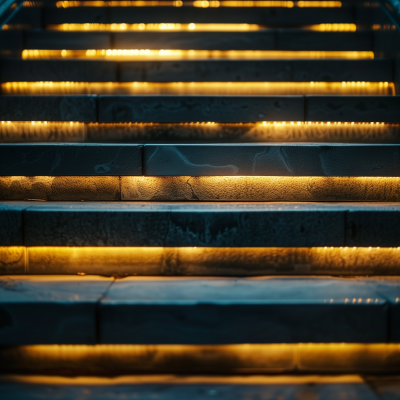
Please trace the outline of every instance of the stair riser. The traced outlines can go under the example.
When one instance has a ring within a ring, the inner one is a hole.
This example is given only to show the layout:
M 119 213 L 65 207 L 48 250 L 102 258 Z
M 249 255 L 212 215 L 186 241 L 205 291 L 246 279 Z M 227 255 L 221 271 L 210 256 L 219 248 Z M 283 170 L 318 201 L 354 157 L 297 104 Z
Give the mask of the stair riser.
M 277 121 L 330 121 L 353 122 L 400 122 L 400 96 L 276 96 L 143 96 L 84 96 L 0 96 L 1 121 L 67 121 L 90 122 L 236 122 Z
M 289 60 L 285 61 L 277 60 L 241 61 L 237 60 L 167 61 L 148 61 L 126 62 L 79 60 L 34 60 L 2 59 L 0 66 L 0 81 L 5 82 L 65 81 L 88 82 L 118 82 L 117 74 L 120 82 L 239 82 L 349 82 L 353 81 L 362 82 L 393 82 L 393 60 L 389 59 L 361 60 Z

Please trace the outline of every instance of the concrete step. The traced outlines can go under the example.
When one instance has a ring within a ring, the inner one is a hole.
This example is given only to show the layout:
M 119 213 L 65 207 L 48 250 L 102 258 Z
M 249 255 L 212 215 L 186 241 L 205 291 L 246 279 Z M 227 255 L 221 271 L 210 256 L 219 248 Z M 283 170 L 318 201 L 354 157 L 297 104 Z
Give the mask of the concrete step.
M 374 51 L 374 31 L 364 30 L 353 32 L 324 32 L 290 29 L 279 30 L 269 29 L 265 30 L 238 32 L 174 32 L 168 31 L 152 32 L 148 31 L 140 32 L 104 32 L 88 31 L 83 33 L 79 31 L 61 31 L 31 30 L 25 31 L 23 49 L 68 50 L 109 49 L 140 49 L 217 50 L 274 50 L 297 51 Z
M 280 144 L 170 144 L 157 145 L 147 144 L 143 145 L 125 144 L 89 144 L 50 143 L 46 144 L 0 144 L 0 166 L 2 173 L 7 176 L 180 176 L 248 176 L 367 177 L 398 177 L 400 173 L 398 162 L 399 145 L 389 144 Z
M 379 343 L 398 342 L 400 335 L 400 324 L 389 324 L 388 320 L 397 321 L 400 310 L 396 300 L 399 293 L 398 278 L 379 279 L 299 278 L 155 278 L 130 277 L 114 281 L 110 278 L 86 277 L 55 277 L 13 276 L 0 278 L 0 302 L 3 325 L 0 335 L 0 344 L 5 345 L 38 344 L 183 344 L 288 343 Z
M 0 96 L 0 120 L 7 121 L 66 121 L 89 122 L 240 122 L 277 121 L 299 121 L 382 122 L 400 122 L 400 115 L 398 111 L 400 104 L 400 96 L 170 96 L 166 95 L 156 96 L 104 96 L 83 95 L 79 96 Z
M 332 246 L 367 247 L 371 246 L 394 247 L 400 246 L 400 236 L 398 228 L 400 217 L 400 206 L 396 203 L 207 203 L 166 203 L 148 202 L 92 203 L 88 202 L 62 203 L 2 202 L 0 208 L 0 217 L 2 222 L 0 234 L 0 246 L 108 246 L 225 247 L 316 247 Z
M 92 143 L 129 143 L 133 144 L 166 143 L 275 143 L 326 143 L 379 144 L 400 144 L 400 124 L 381 123 L 327 122 L 280 122 L 236 123 L 100 123 L 30 121 L 1 121 L 0 126 L 0 143 L 70 142 L 77 143 L 83 142 Z
M 191 60 L 127 61 L 121 61 L 54 59 L 44 60 L 9 58 L 2 58 L 0 64 L 0 82 L 66 81 L 87 82 L 212 82 L 344 82 L 393 82 L 393 59 L 371 59 L 323 60 L 319 59 L 309 60 L 219 60 L 215 59 Z
M 109 378 L 99 377 L 86 378 L 82 377 L 74 378 L 43 376 L 34 376 L 28 377 L 22 376 L 7 376 L 1 379 L 0 394 L 9 399 L 53 399 L 55 395 L 65 399 L 105 400 L 116 399 L 156 398 L 162 400 L 182 399 L 187 398 L 197 400 L 214 397 L 225 400 L 237 400 L 261 398 L 283 398 L 291 400 L 307 396 L 318 399 L 333 400 L 342 396 L 356 400 L 377 400 L 384 397 L 378 397 L 361 376 L 289 376 L 269 377 L 251 376 L 245 377 L 235 376 L 133 376 Z M 396 390 L 392 393 L 396 395 L 400 392 Z

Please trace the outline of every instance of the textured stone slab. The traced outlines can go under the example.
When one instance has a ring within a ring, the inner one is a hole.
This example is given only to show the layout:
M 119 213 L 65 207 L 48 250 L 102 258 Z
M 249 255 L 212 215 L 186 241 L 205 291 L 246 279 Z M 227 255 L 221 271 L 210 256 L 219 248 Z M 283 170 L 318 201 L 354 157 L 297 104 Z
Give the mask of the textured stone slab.
M 27 344 L 96 344 L 96 304 L 107 289 L 111 283 L 111 279 L 91 277 L 65 277 L 61 278 L 47 277 L 1 277 L 0 282 L 0 309 L 2 325 L 0 332 L 0 343 L 4 345 Z
M 367 380 L 368 383 L 382 400 L 394 400 L 399 397 L 400 393 L 400 383 L 399 376 L 394 375 L 390 376 L 382 376 L 368 377 Z
M 376 246 L 395 247 L 400 246 L 400 232 L 399 228 L 400 220 L 400 208 L 395 204 L 386 206 L 382 205 L 375 208 L 373 207 L 367 210 L 357 209 L 350 209 L 346 216 L 346 242 L 348 246 L 356 246 L 360 243 L 369 243 L 369 246 Z
M 352 96 L 354 97 L 346 96 L 306 96 L 306 110 L 305 117 L 307 121 L 336 121 L 359 122 L 400 122 L 400 96 Z
M 271 123 L 214 123 L 210 124 L 206 123 L 191 124 L 185 123 L 113 123 L 87 124 L 87 141 L 98 143 L 224 143 L 297 142 L 314 143 L 318 142 L 331 143 L 369 143 L 373 144 L 384 143 L 400 143 L 400 124 L 328 123 L 301 123 L 297 122 L 283 123 Z M 0 136 L 1 140 L 15 140 L 20 137 L 16 130 L 8 130 L 8 124 L 0 125 L 0 132 L 4 132 L 4 136 Z M 31 136 L 24 133 L 24 140 L 32 142 Z M 60 126 L 60 138 L 65 137 L 64 142 L 68 136 L 62 134 L 62 126 Z M 57 141 L 52 137 L 52 141 Z
M 124 82 L 138 81 L 161 82 L 188 82 L 201 81 L 210 82 L 214 81 L 219 82 L 231 82 L 240 81 L 247 82 L 262 81 L 266 82 L 277 81 L 292 81 L 291 69 L 291 61 L 275 60 L 220 60 L 212 59 L 210 60 L 198 60 L 154 61 L 122 62 L 119 64 L 120 68 L 120 80 Z
M 11 176 L 9 177 L 0 177 L 0 200 L 29 200 L 62 201 L 116 201 L 121 199 L 120 190 L 120 176 L 84 176 L 80 177 L 60 176 L 35 176 L 31 177 L 27 176 Z
M 324 82 L 362 81 L 369 82 L 393 82 L 393 59 L 341 60 L 322 60 L 315 59 L 311 60 L 295 60 L 291 62 L 292 68 L 292 81 L 307 81 Z
M 390 320 L 389 327 L 389 341 L 391 342 L 400 343 L 400 278 L 396 276 L 395 277 L 381 278 L 373 278 L 368 280 L 367 282 L 370 283 L 374 290 L 387 300 L 389 304 L 389 316 Z M 400 248 L 397 248 L 397 253 L 400 253 Z
M 203 279 L 197 278 L 165 278 L 161 279 L 127 278 L 113 284 L 100 306 L 100 335 L 102 343 L 193 344 L 266 343 L 290 343 L 305 342 L 328 343 L 335 342 L 378 343 L 387 341 L 387 314 L 386 301 L 368 287 L 341 279 L 305 278 L 264 278 L 255 280 L 243 278 L 236 279 L 216 278 Z
M 88 373 L 101 375 L 104 383 L 104 376 L 112 376 L 115 380 L 117 375 L 153 373 L 170 374 L 179 373 L 183 374 L 205 372 L 213 374 L 232 373 L 247 371 L 251 373 L 279 372 L 294 371 L 296 345 L 290 344 L 256 345 L 231 345 L 217 346 L 213 345 L 203 346 L 183 345 L 175 346 L 151 345 L 131 346 L 127 345 L 119 346 L 97 345 L 95 346 L 56 346 L 56 353 L 53 346 L 41 346 L 39 352 L 30 346 L 14 346 L 0 347 L 0 370 L 4 373 L 15 373 L 50 374 L 54 375 L 56 370 L 60 375 L 71 374 L 76 378 L 81 375 L 86 377 Z M 135 375 L 136 383 L 141 375 Z M 169 375 L 164 376 L 169 379 Z
M 79 23 L 125 23 L 129 24 L 140 23 L 163 23 L 167 22 L 180 23 L 239 23 L 275 25 L 298 25 L 300 20 L 302 25 L 326 23 L 353 23 L 352 7 L 330 8 L 289 8 L 277 7 L 269 8 L 255 7 L 222 7 L 218 8 L 172 7 L 159 6 L 155 7 L 96 7 L 62 8 L 46 7 L 44 11 L 44 20 L 46 24 Z
M 399 152 L 400 145 L 357 145 L 335 144 L 328 145 L 318 144 L 311 145 L 305 144 L 270 145 L 232 144 L 170 145 L 144 145 L 144 175 L 151 176 L 313 176 L 400 176 Z
M 298 51 L 302 50 L 319 51 L 373 51 L 373 33 L 369 31 L 345 32 L 324 32 L 300 30 L 280 30 L 277 36 L 277 41 L 276 50 L 291 50 Z
M 60 81 L 95 82 L 111 82 L 117 80 L 117 65 L 115 62 L 96 60 L 98 61 L 86 60 L 28 60 L 4 58 L 0 60 L 0 81 L 7 82 L 51 81 L 55 82 Z
M 24 244 L 23 231 L 22 211 L 30 204 L 28 203 L 14 203 L 2 202 L 0 205 L 0 246 L 20 246 Z
M 2 246 L 0 249 L 0 275 L 15 274 L 19 275 L 21 274 L 25 274 L 26 269 L 25 266 L 26 255 L 26 251 L 25 247 L 19 246 Z
M 258 31 L 232 32 L 214 32 L 210 31 L 200 32 L 161 31 L 157 32 L 146 31 L 142 32 L 137 32 L 133 31 L 129 32 L 112 32 L 113 48 L 118 49 L 174 49 L 189 50 L 193 49 L 208 50 L 275 50 L 275 38 L 276 34 L 274 30 L 260 30 Z
M 312 81 L 323 82 L 362 81 L 393 82 L 393 59 L 353 60 L 240 60 L 212 60 L 187 60 L 120 62 L 120 80 L 128 82 L 135 81 L 163 82 L 174 81 L 185 82 L 202 81 L 233 82 L 237 81 L 250 82 L 254 81 L 275 82 L 284 82 L 293 81 L 308 82 Z
M 0 169 L 4 175 L 15 176 L 92 176 L 103 175 L 107 176 L 132 175 L 142 175 L 142 146 L 134 145 L 78 144 L 58 143 L 56 144 L 6 144 L 0 145 Z
M 89 247 L 39 247 L 26 248 L 27 274 L 70 274 L 85 273 L 90 275 L 143 276 L 235 276 L 285 275 L 338 275 L 342 276 L 367 275 L 397 275 L 400 267 L 399 251 L 395 248 L 379 248 L 359 247 L 355 248 L 339 247 L 266 247 L 259 248 L 233 247 Z M 16 255 L 12 257 L 8 257 L 10 268 L 14 267 Z
M 90 399 L 107 400 L 113 398 L 123 398 L 129 400 L 140 398 L 156 398 L 160 400 L 170 400 L 184 398 L 198 400 L 214 396 L 222 400 L 239 400 L 261 398 L 280 398 L 288 400 L 296 400 L 303 398 L 307 398 L 330 400 L 340 398 L 356 400 L 379 400 L 376 395 L 360 377 L 329 378 L 321 377 L 289 377 L 281 376 L 274 378 L 255 379 L 237 376 L 212 378 L 208 377 L 175 377 L 171 376 L 161 377 L 134 376 L 121 378 L 93 378 L 89 379 L 81 378 L 36 378 L 34 383 L 30 382 L 29 378 L 17 377 L 6 377 L 1 379 L 0 394 L 6 398 L 33 400 L 39 398 L 45 400 L 54 398 L 54 393 L 65 399 Z
M 97 117 L 96 96 L 0 96 L 0 120 L 7 121 L 81 121 L 96 121 Z
M 111 49 L 111 34 L 108 32 L 92 32 L 64 31 L 30 30 L 26 32 L 25 41 L 25 48 L 29 49 L 64 50 L 62 49 L 75 50 L 100 49 Z
M 280 97 L 264 96 L 167 96 L 98 96 L 99 122 L 230 122 L 279 121 L 303 121 L 304 98 L 299 96 L 284 96 Z
M 236 203 L 224 204 L 202 203 L 123 203 L 85 203 L 35 204 L 26 211 L 24 219 L 25 245 L 30 246 L 166 246 L 253 247 L 268 246 L 344 246 L 344 207 L 335 205 L 294 203 Z
M 238 176 L 233 178 L 225 176 L 205 176 L 193 177 L 189 176 L 163 177 L 121 177 L 121 200 L 140 201 L 394 201 L 400 201 L 400 178 L 368 177 L 300 177 L 267 176 L 263 177 Z M 0 191 L 1 198 L 11 200 L 11 196 L 22 193 L 22 187 L 27 187 L 31 181 L 20 180 L 21 187 L 11 178 L 0 179 L 0 186 L 4 189 Z

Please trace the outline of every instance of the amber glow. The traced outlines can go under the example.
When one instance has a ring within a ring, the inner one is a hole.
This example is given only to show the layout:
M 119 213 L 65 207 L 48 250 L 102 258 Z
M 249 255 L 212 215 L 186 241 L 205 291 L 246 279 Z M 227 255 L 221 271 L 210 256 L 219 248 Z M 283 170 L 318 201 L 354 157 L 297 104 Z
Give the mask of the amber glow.
M 320 24 L 318 25 L 312 25 L 308 27 L 307 28 L 311 30 L 318 31 L 338 32 L 349 31 L 356 31 L 357 29 L 356 24 Z
M 397 275 L 400 265 L 400 248 L 368 247 L 295 247 L 291 248 L 281 247 L 259 248 L 223 247 L 219 248 L 205 247 L 60 247 L 47 247 L 0 247 L 1 264 L 0 265 L 0 274 L 71 275 L 161 276 L 245 276 L 278 275 Z M 57 184 L 58 178 L 48 177 L 50 183 Z M 32 186 L 40 180 L 33 181 Z
M 299 372 L 333 373 L 353 371 L 362 372 L 398 372 L 400 351 L 400 344 L 361 344 L 339 343 L 325 344 L 312 343 L 308 344 L 249 344 L 227 345 L 61 345 L 40 345 L 4 347 L 0 349 L 1 364 L 0 370 L 10 373 L 17 372 L 46 373 L 62 375 L 82 375 L 88 372 L 92 375 L 103 374 L 121 375 L 138 372 L 161 373 L 171 374 L 176 373 L 216 372 L 220 374 L 232 372 L 252 373 Z M 252 377 L 249 383 L 266 382 L 271 378 L 271 383 L 283 383 L 285 376 L 267 377 Z M 133 379 L 140 383 L 153 382 L 159 377 L 141 377 L 136 375 Z M 205 381 L 210 383 L 222 378 L 193 377 L 193 382 Z M 288 382 L 298 383 L 307 381 L 307 377 L 295 376 Z M 26 379 L 32 382 L 37 378 L 40 383 L 40 378 L 28 377 L 15 377 L 20 383 Z M 333 378 L 321 376 L 321 382 L 328 382 L 332 378 L 340 382 L 340 377 Z M 239 383 L 245 381 L 247 377 L 233 377 Z M 160 380 L 168 380 L 168 376 L 164 376 Z M 350 377 L 346 381 L 352 381 L 355 379 Z M 129 378 L 121 377 L 122 382 Z
M 0 142 L 6 143 L 35 142 L 82 142 L 86 141 L 99 143 L 114 142 L 148 143 L 153 140 L 163 140 L 175 142 L 249 142 L 302 142 L 363 143 L 398 143 L 400 135 L 400 124 L 376 122 L 361 123 L 357 122 L 282 122 L 278 121 L 250 123 L 227 123 L 205 122 L 179 123 L 84 123 L 78 122 L 18 121 L 0 121 Z
M 309 95 L 313 94 L 320 95 L 338 94 L 343 95 L 394 95 L 395 89 L 393 82 L 161 82 L 54 82 L 7 82 L 1 84 L 1 93 L 7 95 L 26 95 L 33 94 L 37 95 L 58 94 L 100 94 L 145 95 Z
M 76 58 L 106 59 L 115 60 L 182 60 L 187 59 L 192 60 L 215 59 L 374 59 L 374 53 L 370 51 L 269 51 L 235 50 L 224 51 L 214 50 L 178 50 L 162 49 L 158 50 L 144 49 L 115 49 L 61 50 L 26 50 L 22 50 L 22 59 Z
M 138 24 L 127 24 L 123 23 L 119 24 L 100 24 L 96 23 L 74 24 L 65 23 L 60 25 L 50 25 L 46 28 L 51 30 L 74 31 L 122 31 L 198 31 L 252 31 L 264 29 L 262 26 L 254 24 L 213 24 L 191 23 L 187 24 L 173 23 L 168 23 L 146 24 L 142 23 Z
M 89 1 L 59 1 L 55 4 L 58 8 L 81 7 L 146 7 L 169 6 L 174 7 L 191 6 L 199 8 L 235 7 L 281 7 L 285 8 L 302 7 L 310 7 L 327 8 L 341 7 L 342 5 L 341 1 L 281 1 L 277 0 L 269 1 L 206 1 L 201 0 L 191 1 L 129 1 L 123 0 L 117 1 L 113 0 L 107 1 Z

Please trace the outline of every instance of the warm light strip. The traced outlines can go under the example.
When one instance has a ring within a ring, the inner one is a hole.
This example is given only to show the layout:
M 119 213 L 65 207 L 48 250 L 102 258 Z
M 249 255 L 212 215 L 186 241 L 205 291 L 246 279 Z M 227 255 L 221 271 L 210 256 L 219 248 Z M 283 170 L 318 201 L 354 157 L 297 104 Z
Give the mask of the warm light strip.
M 308 344 L 246 344 L 224 345 L 108 345 L 104 344 L 92 345 L 44 345 L 12 346 L 0 348 L 0 371 L 10 373 L 43 373 L 63 375 L 120 375 L 141 372 L 174 374 L 179 373 L 189 374 L 206 372 L 222 374 L 232 372 L 254 373 L 299 372 L 333 373 L 348 372 L 399 372 L 400 344 L 366 344 L 332 343 L 324 344 L 310 343 Z M 300 382 L 307 377 L 295 377 L 293 382 Z M 138 376 L 134 378 L 145 383 L 146 378 Z M 269 377 L 259 377 L 256 379 L 268 381 Z M 278 376 L 273 378 L 278 383 L 282 378 Z M 234 377 L 240 382 L 244 377 Z M 322 381 L 330 378 L 321 376 Z
M 242 50 L 230 50 L 226 51 L 214 50 L 176 50 L 162 49 L 158 50 L 144 49 L 104 49 L 72 50 L 29 50 L 27 49 L 22 51 L 22 59 L 82 58 L 120 60 L 180 60 L 185 59 L 192 60 L 215 59 L 316 59 L 374 59 L 374 53 L 370 51 L 264 51 Z
M 50 25 L 46 28 L 51 30 L 72 31 L 138 31 L 214 31 L 254 31 L 264 29 L 262 26 L 254 24 L 217 24 L 191 23 L 187 24 L 173 23 L 168 23 L 146 24 L 142 23 L 138 24 L 127 24 L 123 23 L 119 24 L 106 24 L 92 23 L 78 24 L 67 23 L 59 25 Z
M 163 141 L 170 142 L 239 142 L 243 143 L 258 142 L 301 142 L 362 143 L 398 143 L 400 135 L 400 124 L 377 122 L 282 122 L 232 123 L 199 122 L 185 123 L 92 123 L 72 122 L 22 121 L 0 121 L 0 143 L 43 142 L 89 142 L 104 143 L 108 142 L 121 143 L 146 143 Z
M 341 7 L 343 2 L 339 1 L 273 1 L 193 1 L 123 1 L 99 1 L 93 0 L 95 1 L 59 1 L 55 4 L 58 8 L 81 7 L 146 7 L 169 6 L 174 7 L 191 6 L 199 8 L 237 7 L 281 7 L 285 8 L 302 7 L 334 8 Z
M 276 247 L 252 248 L 230 247 L 63 247 L 12 247 L 0 247 L 0 274 L 19 275 L 27 274 L 42 275 L 71 275 L 162 276 L 249 276 L 272 275 L 337 275 L 341 276 L 368 275 L 397 275 L 400 267 L 400 247 Z M 29 185 L 32 194 L 47 192 L 50 196 L 54 194 L 54 200 L 74 200 L 73 195 L 78 193 L 81 188 L 82 198 L 92 190 L 93 197 L 99 194 L 102 186 L 107 189 L 118 186 L 118 177 L 105 178 L 101 177 L 87 177 L 86 188 L 83 180 L 60 177 L 46 177 L 46 179 L 24 178 L 19 183 L 16 179 L 10 190 L 24 193 Z M 219 182 L 223 182 L 220 192 L 228 189 L 224 179 L 215 180 L 215 189 Z M 132 179 L 129 194 L 136 190 L 141 191 L 142 187 L 134 186 Z M 198 180 L 191 178 L 197 192 L 202 178 Z M 295 191 L 288 185 L 288 192 Z M 241 182 L 237 191 L 244 187 Z M 327 179 L 326 188 L 331 180 Z M 126 191 L 126 180 L 123 184 Z M 39 188 L 42 182 L 44 189 Z M 313 180 L 308 179 L 311 186 Z M 284 185 L 280 186 L 282 193 Z M 399 192 L 397 184 L 397 198 Z M 203 193 L 207 194 L 207 187 Z M 159 191 L 165 190 L 162 186 Z M 153 184 L 158 183 L 156 179 Z
M 71 94 L 85 94 L 142 95 L 240 95 L 337 95 L 395 95 L 395 87 L 393 82 L 160 82 L 58 82 L 44 82 L 7 82 L 1 84 L 1 93 L 7 95 L 22 95 Z
M 196 23 L 182 24 L 178 23 L 136 24 L 116 23 L 112 24 L 90 23 L 80 24 L 68 23 L 57 25 L 48 25 L 46 28 L 50 30 L 73 31 L 161 31 L 253 31 L 265 29 L 269 27 L 253 24 L 211 24 Z M 356 31 L 356 24 L 339 24 L 323 24 L 307 26 L 300 26 L 300 29 L 318 31 L 343 32 Z

